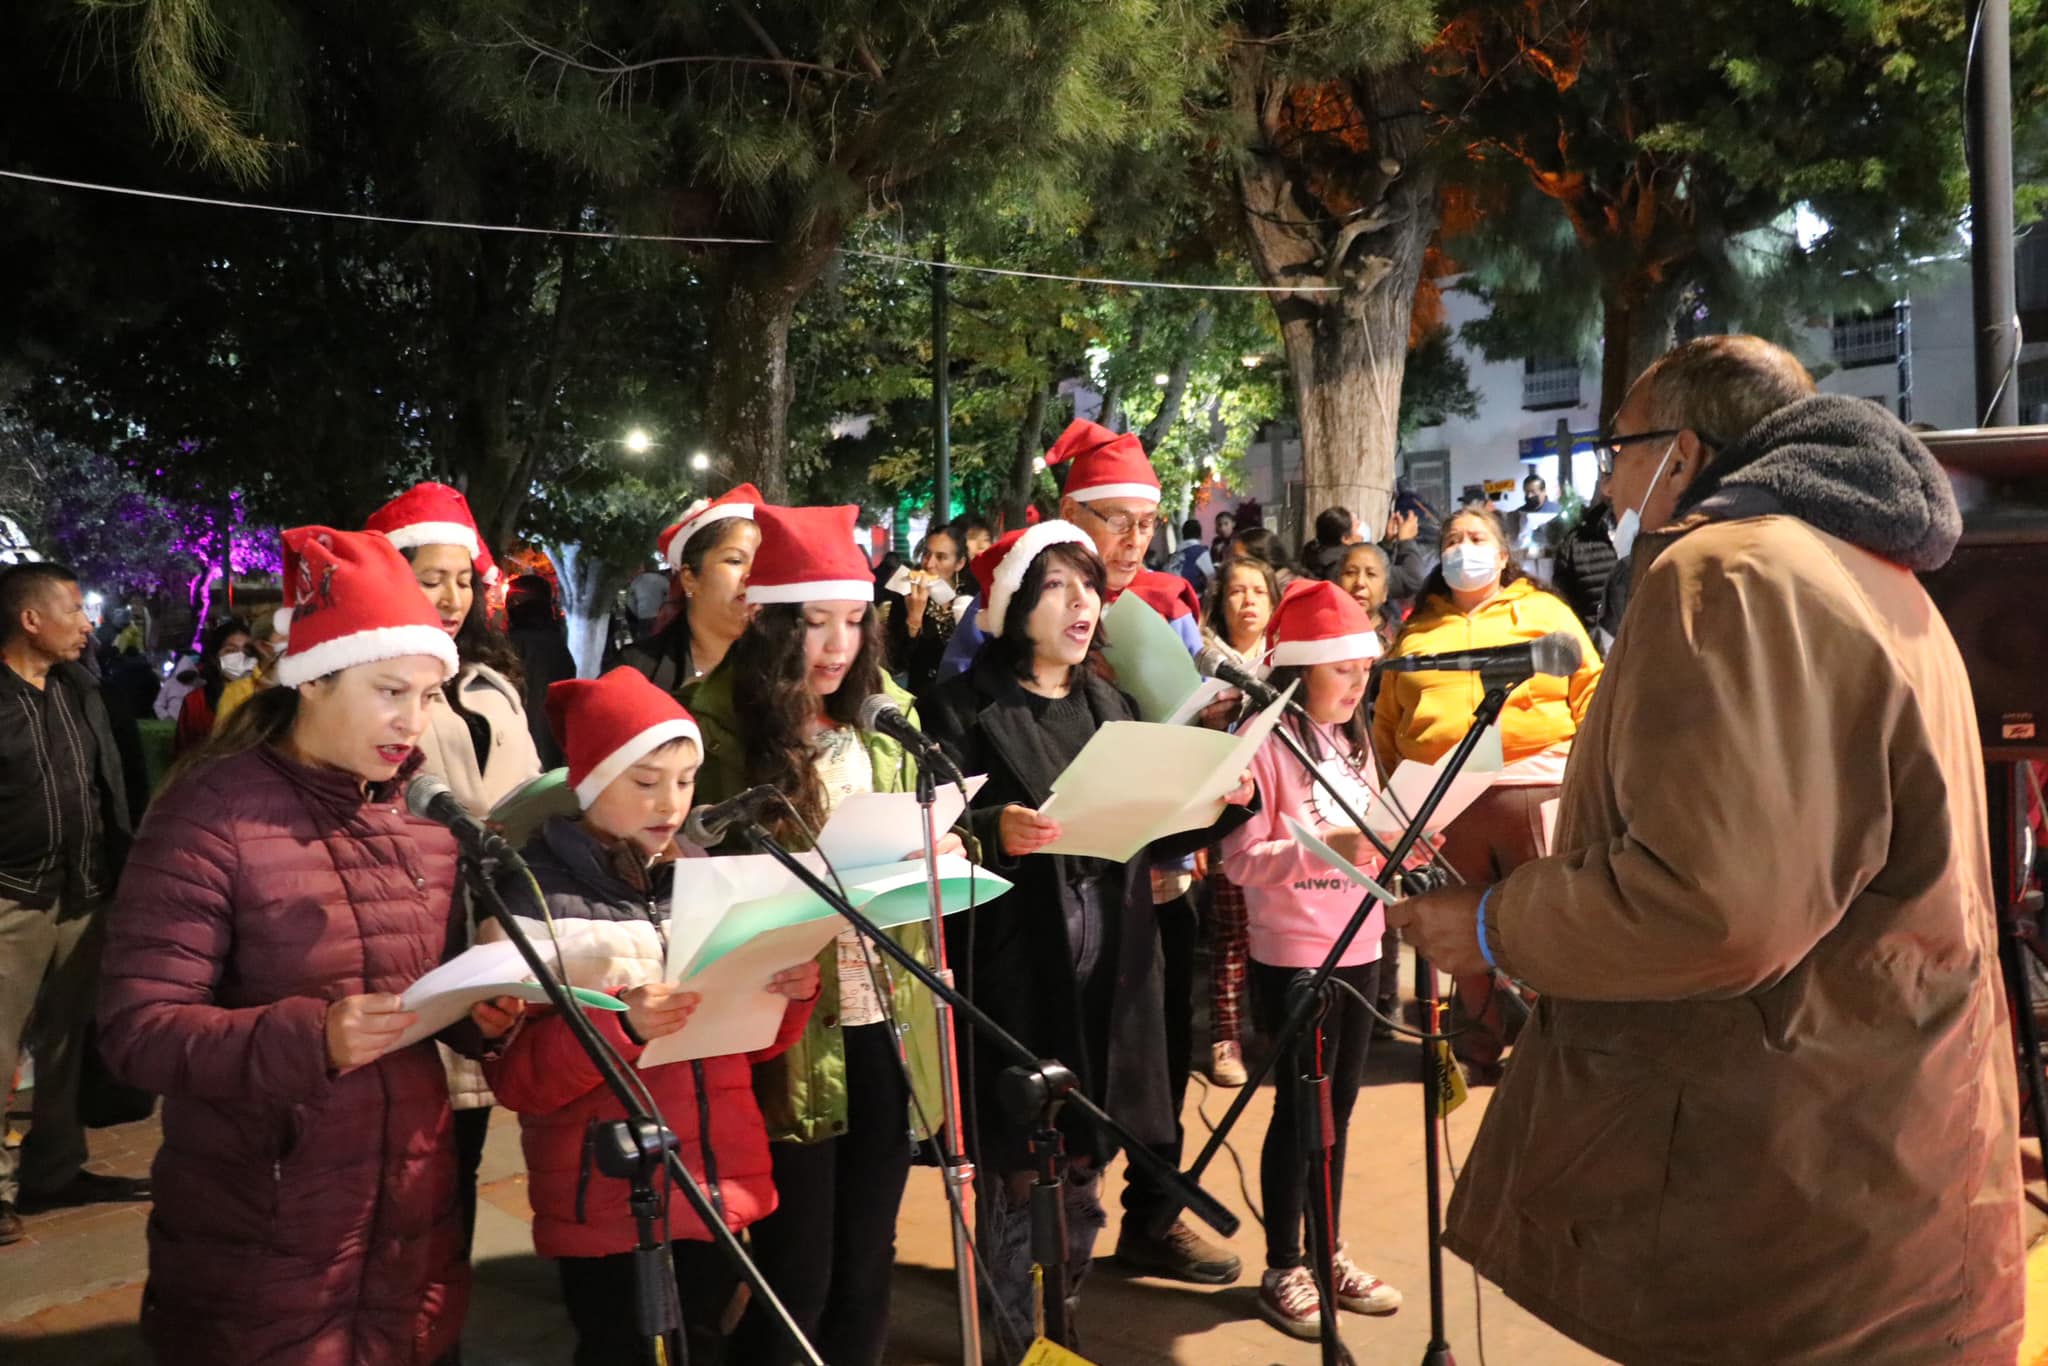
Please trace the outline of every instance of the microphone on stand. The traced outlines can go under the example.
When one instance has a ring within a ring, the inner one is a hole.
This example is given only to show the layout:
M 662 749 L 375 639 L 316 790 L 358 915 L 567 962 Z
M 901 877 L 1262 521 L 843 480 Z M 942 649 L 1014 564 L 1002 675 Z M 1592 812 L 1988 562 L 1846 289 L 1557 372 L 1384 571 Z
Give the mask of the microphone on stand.
M 940 744 L 911 723 L 897 704 L 884 694 L 876 693 L 866 698 L 859 708 L 857 725 L 863 732 L 890 738 L 916 754 L 920 765 L 929 768 L 944 782 L 964 786 L 964 780 L 959 770 Z
M 682 830 L 683 836 L 703 849 L 709 849 L 723 842 L 730 827 L 758 819 L 761 812 L 779 800 L 779 791 L 771 785 L 760 785 L 745 790 L 721 802 L 694 808 L 687 817 Z
M 405 791 L 406 806 L 413 816 L 441 825 L 454 834 L 462 851 L 479 862 L 516 859 L 518 854 L 503 837 L 477 820 L 439 777 L 420 772 L 408 781 Z
M 1568 677 L 1579 669 L 1583 656 L 1579 641 L 1568 632 L 1558 631 L 1532 640 L 1506 645 L 1429 655 L 1411 655 L 1379 660 L 1376 669 L 1393 672 L 1437 671 L 1479 672 L 1488 683 L 1519 683 L 1536 674 Z
M 1280 692 L 1241 664 L 1219 645 L 1208 644 L 1196 655 L 1194 661 L 1197 670 L 1202 676 L 1226 683 L 1236 689 L 1262 710 L 1278 700 Z

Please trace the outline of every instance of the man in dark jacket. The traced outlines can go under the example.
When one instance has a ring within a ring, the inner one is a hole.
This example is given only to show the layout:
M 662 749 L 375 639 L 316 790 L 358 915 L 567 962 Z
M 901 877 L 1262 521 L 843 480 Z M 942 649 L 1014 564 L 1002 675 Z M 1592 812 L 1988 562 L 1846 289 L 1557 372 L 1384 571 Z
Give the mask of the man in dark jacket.
M 85 1172 L 88 1149 L 77 1107 L 85 1031 L 93 1011 L 102 902 L 116 881 L 131 833 L 124 781 L 104 702 L 91 675 L 78 661 L 92 635 L 77 577 L 61 565 L 33 561 L 0 571 L 0 761 L 0 1085 L 14 1078 L 32 1015 L 38 1036 L 31 1127 L 18 1156 L 0 1146 L 0 1245 L 24 1236 L 17 1206 L 32 1209 L 139 1197 L 145 1185 Z
M 1426 505 L 1413 493 L 1403 492 L 1397 496 L 1382 545 L 1389 558 L 1388 602 L 1404 606 L 1413 600 L 1435 564 L 1422 533 Z
M 1591 634 L 1599 622 L 1602 604 L 1618 558 L 1612 541 L 1613 511 L 1607 496 L 1608 476 L 1602 476 L 1594 502 L 1586 506 L 1557 553 L 1553 587 L 1571 605 Z

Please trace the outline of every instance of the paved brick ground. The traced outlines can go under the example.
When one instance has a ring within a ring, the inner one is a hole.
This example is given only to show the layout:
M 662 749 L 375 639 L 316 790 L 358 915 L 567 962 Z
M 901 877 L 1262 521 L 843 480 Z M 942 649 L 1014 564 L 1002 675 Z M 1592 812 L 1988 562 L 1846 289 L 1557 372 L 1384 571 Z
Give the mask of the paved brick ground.
M 112 1366 L 141 1358 L 134 1327 L 146 1267 L 141 1207 L 105 1207 L 35 1216 L 26 1242 L 0 1250 L 0 1360 L 10 1366 Z M 1421 1360 L 1428 1333 L 1419 1122 L 1421 1103 L 1412 1045 L 1383 1046 L 1353 1122 L 1344 1229 L 1359 1260 L 1407 1293 L 1407 1306 L 1389 1319 L 1342 1318 L 1347 1342 L 1359 1362 L 1408 1366 Z M 1206 1184 L 1246 1221 L 1232 1243 L 1248 1268 L 1242 1284 L 1213 1290 L 1117 1276 L 1106 1259 L 1086 1284 L 1080 1321 L 1087 1357 L 1103 1366 L 1305 1366 L 1320 1359 L 1315 1346 L 1283 1337 L 1255 1317 L 1253 1278 L 1262 1261 L 1260 1235 L 1227 1154 Z M 567 1362 L 571 1346 L 551 1268 L 532 1253 L 515 1120 L 500 1113 L 485 1160 L 476 1256 L 478 1277 L 465 1348 L 471 1365 L 514 1366 Z M 958 1361 L 948 1230 L 937 1173 L 916 1171 L 899 1231 L 891 1366 Z M 1479 1293 L 1486 1357 L 1515 1366 L 1575 1366 L 1600 1360 L 1538 1324 L 1487 1286 Z M 1448 1336 L 1465 1366 L 1482 1363 L 1474 1277 L 1462 1263 L 1447 1258 Z M 94 1168 L 121 1174 L 144 1174 L 159 1133 L 153 1122 L 94 1135 Z M 1252 1171 L 1270 1108 L 1270 1092 L 1257 1096 L 1232 1143 Z M 1449 1121 L 1453 1156 L 1463 1156 L 1489 1093 L 1482 1090 Z M 1187 1117 L 1191 1135 L 1202 1134 L 1202 1112 L 1220 1117 L 1231 1093 L 1193 1086 Z M 1112 1226 L 1100 1243 L 1105 1258 L 1113 1243 L 1118 1171 L 1108 1181 Z

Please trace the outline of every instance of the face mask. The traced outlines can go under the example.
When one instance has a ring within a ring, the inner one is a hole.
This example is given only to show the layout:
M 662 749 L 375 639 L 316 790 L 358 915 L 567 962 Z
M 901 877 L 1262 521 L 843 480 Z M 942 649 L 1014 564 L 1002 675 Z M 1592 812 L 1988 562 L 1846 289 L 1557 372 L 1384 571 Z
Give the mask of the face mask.
M 229 681 L 242 678 L 253 672 L 256 666 L 255 660 L 246 653 L 232 652 L 223 654 L 219 658 L 219 665 L 222 676 Z
M 1498 583 L 1501 569 L 1495 549 L 1489 545 L 1467 542 L 1451 548 L 1443 557 L 1442 568 L 1447 585 L 1461 591 L 1474 591 Z
M 1642 525 L 1638 508 L 1632 507 L 1622 512 L 1610 537 L 1614 549 L 1619 559 L 1627 559 Z M 1674 439 L 1667 447 L 1649 486 L 1644 495 L 1644 503 L 1648 501 L 1669 460 L 1676 443 Z

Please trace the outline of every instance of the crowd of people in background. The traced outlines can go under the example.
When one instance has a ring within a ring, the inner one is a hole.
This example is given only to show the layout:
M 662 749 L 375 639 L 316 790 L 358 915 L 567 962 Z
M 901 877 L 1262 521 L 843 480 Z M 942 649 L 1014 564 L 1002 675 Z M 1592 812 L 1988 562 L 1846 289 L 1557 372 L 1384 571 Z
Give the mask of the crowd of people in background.
M 429 482 L 398 493 L 357 531 L 305 526 L 285 532 L 283 603 L 212 624 L 168 701 L 128 628 L 96 649 L 76 576 L 44 562 L 0 574 L 0 1080 L 34 1042 L 34 1109 L 19 1159 L 0 1147 L 0 1245 L 22 1237 L 22 1215 L 71 1204 L 154 1199 L 143 1328 L 159 1360 L 442 1363 L 459 1353 L 482 1153 L 495 1108 L 518 1116 L 539 1254 L 555 1262 L 579 1363 L 630 1359 L 635 1228 L 619 1183 L 589 1177 L 585 1126 L 625 1114 L 558 1018 L 503 997 L 425 1038 L 398 993 L 447 956 L 498 934 L 448 832 L 407 813 L 400 790 L 417 773 L 438 777 L 466 811 L 516 830 L 550 918 L 595 946 L 589 980 L 624 1006 L 596 1023 L 627 1061 L 687 1027 L 699 1001 L 663 979 L 675 863 L 712 854 L 681 835 L 690 807 L 766 786 L 783 795 L 773 832 L 799 850 L 846 799 L 916 787 L 913 751 L 860 725 L 862 702 L 887 697 L 983 785 L 937 852 L 970 856 L 1010 881 L 1007 897 L 947 921 L 944 947 L 964 991 L 1038 1055 L 1059 1058 L 1140 1144 L 1178 1167 L 1200 1014 L 1209 1020 L 1201 1071 L 1222 1087 L 1245 1085 L 1247 1044 L 1274 1044 L 1292 974 L 1323 961 L 1356 900 L 1286 830 L 1298 820 L 1368 873 L 1386 870 L 1275 736 L 1209 825 L 1158 840 L 1125 862 L 1060 853 L 1050 786 L 1104 725 L 1139 715 L 1103 660 L 1102 614 L 1127 592 L 1158 613 L 1192 655 L 1207 646 L 1298 691 L 1287 728 L 1330 780 L 1363 795 L 1403 762 L 1433 764 L 1466 737 L 1483 689 L 1468 671 L 1377 672 L 1376 659 L 1515 644 L 1562 632 L 1581 647 L 1574 672 L 1528 679 L 1501 719 L 1499 772 L 1432 853 L 1476 889 L 1545 858 L 1565 767 L 1600 685 L 1638 510 L 1615 514 L 1608 483 L 1566 523 L 1538 476 L 1505 518 L 1482 500 L 1443 511 L 1400 489 L 1380 524 L 1331 506 L 1295 550 L 1248 505 L 1172 524 L 1138 438 L 1077 419 L 1046 455 L 1065 482 L 1057 510 L 1001 531 L 974 515 L 931 526 L 907 555 L 872 560 L 855 538 L 856 508 L 779 508 L 747 484 L 683 509 L 623 596 L 629 636 L 598 678 L 577 679 L 548 579 L 529 573 L 505 585 L 460 491 Z M 944 1121 L 932 996 L 848 929 L 813 960 L 781 965 L 762 985 L 787 1001 L 768 1048 L 642 1069 L 716 1209 L 827 1361 L 874 1366 L 886 1348 L 897 1220 L 912 1163 Z M 1004 1058 L 966 1034 L 965 1144 L 982 1177 L 975 1218 L 990 1326 L 1005 1360 L 1022 1359 L 1036 1322 L 1027 1132 L 997 1102 Z M 1284 1067 L 1259 1169 L 1266 1237 L 1257 1309 L 1285 1334 L 1314 1338 L 1327 1312 L 1394 1313 L 1403 1294 L 1368 1270 L 1372 1248 L 1340 1242 L 1326 1303 L 1304 1257 L 1305 1170 L 1291 1072 Z M 1377 911 L 1336 967 L 1348 988 L 1324 1022 L 1336 1192 L 1371 1045 L 1400 1018 L 1399 938 Z M 698 1221 L 683 1212 L 668 1233 L 692 1360 L 777 1364 L 791 1352 Z M 1240 1259 L 1181 1219 L 1159 1181 L 1131 1166 L 1113 1255 L 1129 1273 L 1215 1286 L 1239 1280 Z M 109 1084 L 163 1097 L 165 1135 L 150 1184 L 91 1174 L 79 1090 L 96 1068 Z M 1530 1001 L 1488 958 L 1455 974 L 1456 1048 L 1475 1083 L 1496 1079 Z M 1070 1295 L 1077 1301 L 1108 1213 L 1099 1194 L 1118 1141 L 1070 1108 L 1062 1112 Z M 134 736 L 140 717 L 169 708 L 175 761 L 153 799 Z M 927 966 L 940 948 L 921 919 L 888 933 Z M 1226 692 L 1195 723 L 1230 728 L 1244 701 Z

